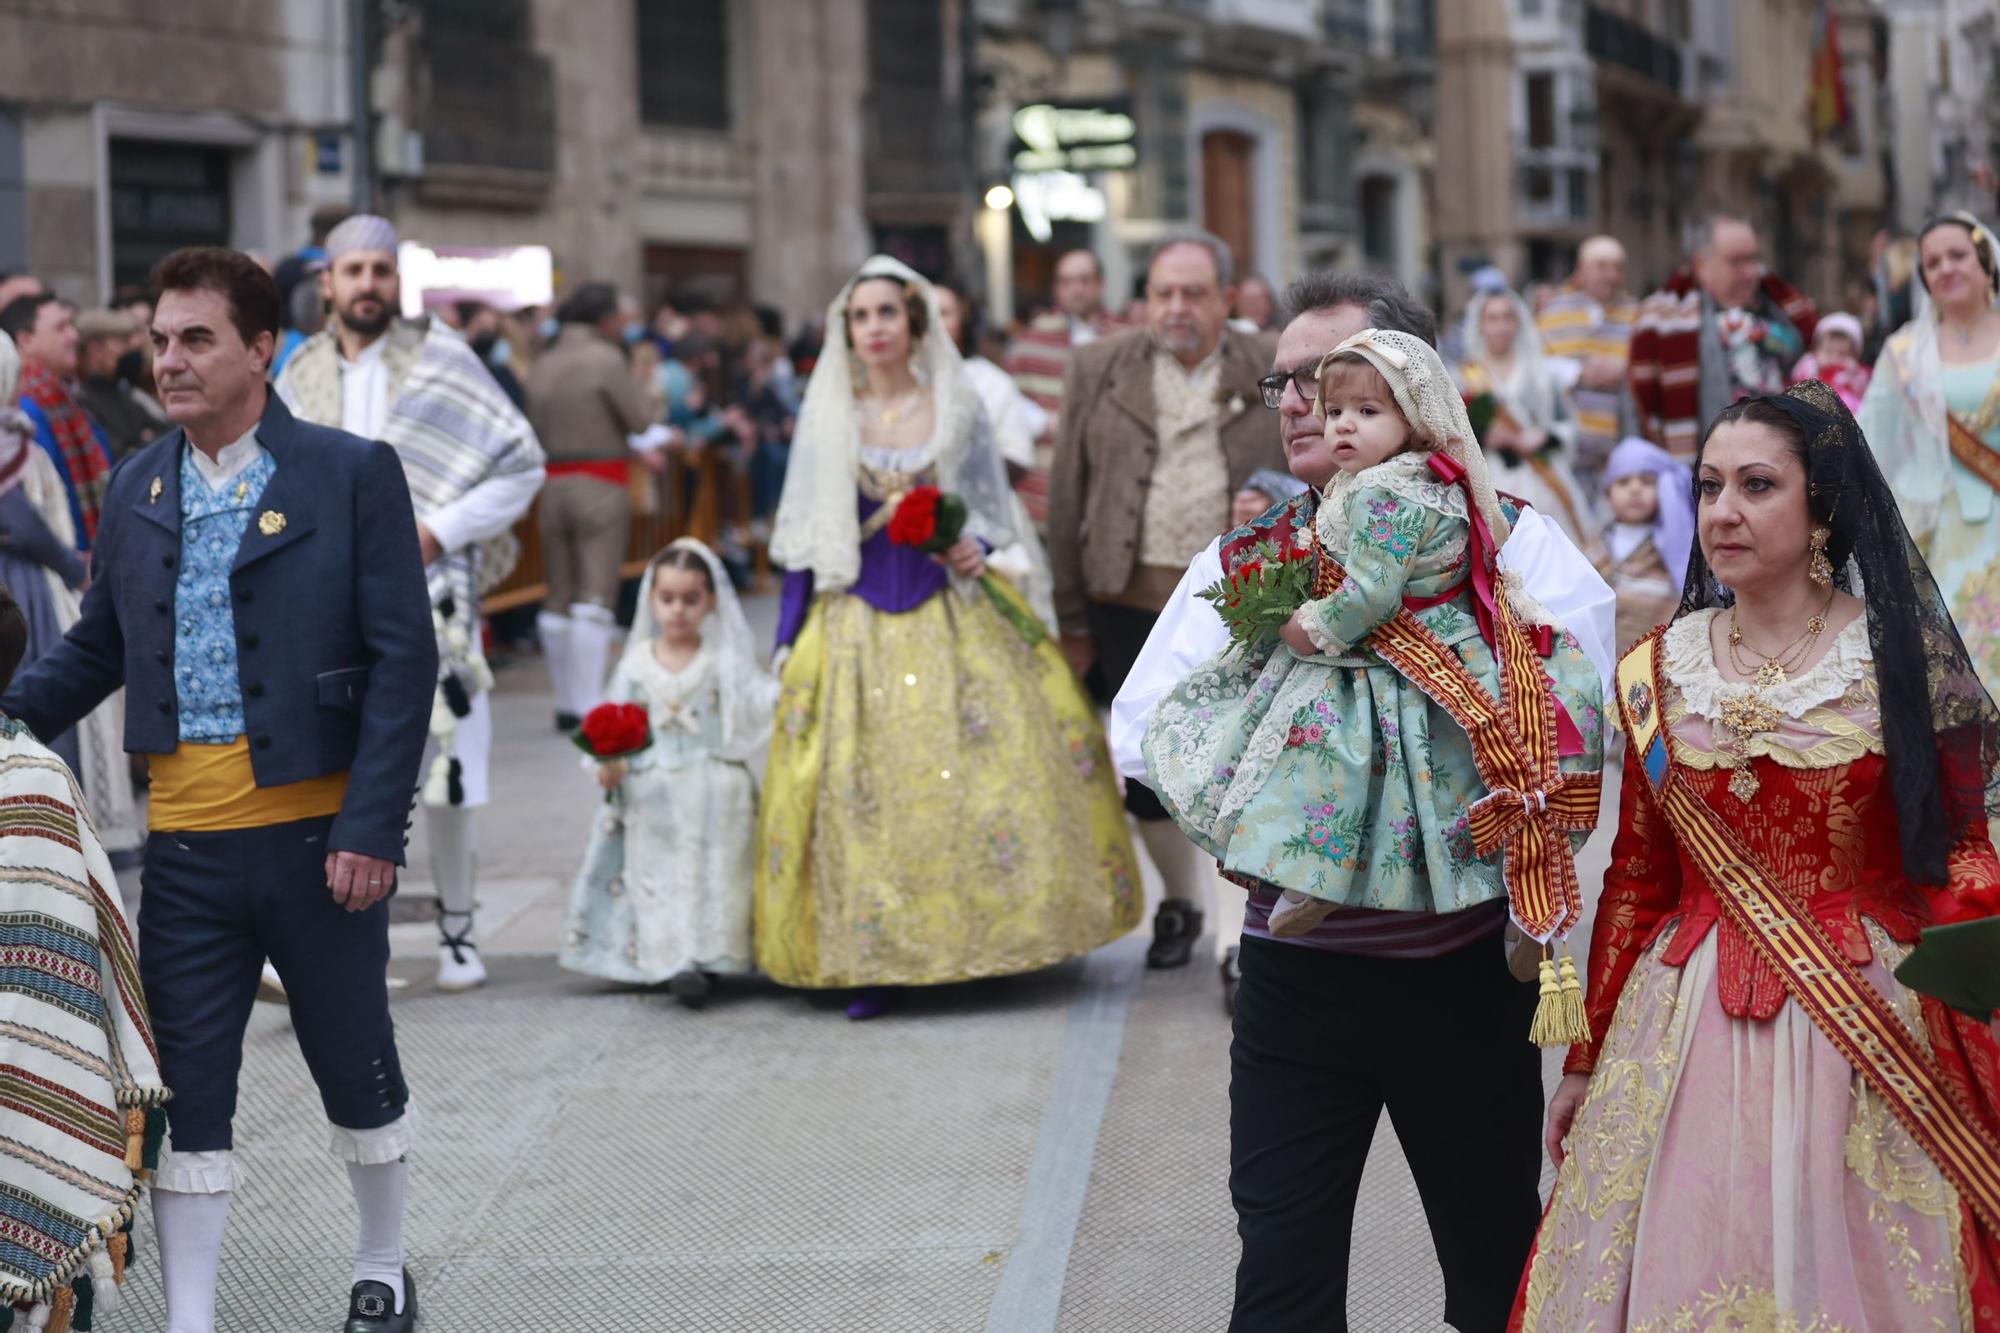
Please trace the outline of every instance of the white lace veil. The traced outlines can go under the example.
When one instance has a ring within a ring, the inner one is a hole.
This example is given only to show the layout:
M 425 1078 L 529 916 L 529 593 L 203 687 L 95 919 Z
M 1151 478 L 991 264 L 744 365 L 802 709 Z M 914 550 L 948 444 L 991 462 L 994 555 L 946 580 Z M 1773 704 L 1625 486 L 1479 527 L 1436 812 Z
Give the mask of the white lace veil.
M 1428 446 L 1464 467 L 1473 502 L 1489 530 L 1496 547 L 1504 544 L 1511 530 L 1504 516 L 1483 453 L 1475 437 L 1460 391 L 1435 349 L 1421 339 L 1402 332 L 1368 328 L 1348 337 L 1322 360 L 1318 372 L 1324 377 L 1330 362 L 1344 354 L 1360 355 L 1387 381 L 1406 420 Z M 1328 394 L 1322 389 L 1315 402 L 1324 404 Z
M 1462 344 L 1466 360 L 1479 363 L 1493 380 L 1495 389 L 1523 426 L 1546 431 L 1555 424 L 1557 407 L 1556 388 L 1546 361 L 1543 343 L 1534 317 L 1521 297 L 1507 288 L 1473 293 L 1461 325 Z M 1488 302 L 1501 299 L 1513 305 L 1520 326 L 1512 350 L 1512 373 L 1508 381 L 1502 384 L 1489 358 L 1491 354 L 1480 327 L 1480 318 Z
M 1921 544 L 1934 530 L 1943 498 L 1954 474 L 1948 438 L 1939 339 L 1939 315 L 1920 278 L 1913 275 L 1913 319 L 1886 342 L 1874 372 L 1884 391 L 1902 395 L 1895 429 L 1868 439 L 1914 536 Z M 1971 227 L 1975 246 L 1985 254 L 1989 274 L 2000 271 L 2000 246 L 1992 230 L 1968 212 L 1946 215 Z M 2000 291 L 1988 289 L 1994 305 L 2000 306 Z M 1865 401 L 1861 415 L 1865 426 L 1870 415 Z
M 993 567 L 1012 578 L 1047 620 L 1049 574 L 1039 542 L 1013 493 L 981 401 L 939 317 L 935 289 L 912 268 L 879 254 L 864 263 L 828 306 L 824 345 L 806 389 L 770 545 L 771 559 L 786 569 L 812 571 L 817 592 L 848 588 L 859 578 L 861 538 L 856 489 L 861 444 L 856 414 L 855 371 L 845 331 L 848 302 L 856 285 L 870 278 L 887 278 L 918 291 L 928 313 L 927 331 L 913 348 L 911 367 L 919 381 L 933 388 L 936 425 L 932 444 L 912 455 L 935 466 L 940 489 L 963 497 L 968 509 L 967 534 L 987 541 Z
M 619 674 L 632 678 L 651 657 L 660 629 L 650 601 L 654 576 L 664 557 L 674 551 L 690 551 L 702 559 L 714 587 L 717 604 L 702 627 L 702 654 L 710 660 L 719 690 L 723 753 L 731 758 L 747 758 L 769 738 L 779 685 L 764 667 L 754 636 L 728 572 L 716 555 L 699 540 L 683 537 L 672 542 L 650 560 L 640 583 L 637 609 L 618 666 Z

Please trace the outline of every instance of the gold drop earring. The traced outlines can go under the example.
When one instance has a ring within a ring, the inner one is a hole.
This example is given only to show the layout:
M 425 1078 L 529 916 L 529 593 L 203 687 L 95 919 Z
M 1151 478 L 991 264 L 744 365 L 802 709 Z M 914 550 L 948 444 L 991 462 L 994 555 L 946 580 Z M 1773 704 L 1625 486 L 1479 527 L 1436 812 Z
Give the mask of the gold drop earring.
M 1830 529 L 1824 526 L 1817 526 L 1810 532 L 1809 547 L 1811 554 L 1808 570 L 1808 577 L 1821 588 L 1831 588 L 1834 571 L 1826 552 L 1830 539 Z

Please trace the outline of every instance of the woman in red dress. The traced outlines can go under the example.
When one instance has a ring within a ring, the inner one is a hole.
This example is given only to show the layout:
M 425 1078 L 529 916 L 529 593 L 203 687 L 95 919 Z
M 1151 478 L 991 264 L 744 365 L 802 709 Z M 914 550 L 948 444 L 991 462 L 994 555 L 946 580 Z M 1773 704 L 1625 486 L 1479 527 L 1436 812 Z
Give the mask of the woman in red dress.
M 1619 828 L 1593 931 L 1588 983 L 1592 1040 L 1574 1047 L 1548 1120 L 1548 1147 L 1560 1170 L 1513 1319 L 1518 1330 L 2000 1330 L 2000 1055 L 1991 1025 L 1903 987 L 1892 974 L 1928 924 L 1986 911 L 2000 877 L 1987 822 L 2000 806 L 2000 714 L 1984 690 L 1852 416 L 1826 386 L 1811 382 L 1727 408 L 1709 428 L 1697 466 L 1700 541 L 1680 615 L 1622 659 L 1616 685 L 1628 740 Z

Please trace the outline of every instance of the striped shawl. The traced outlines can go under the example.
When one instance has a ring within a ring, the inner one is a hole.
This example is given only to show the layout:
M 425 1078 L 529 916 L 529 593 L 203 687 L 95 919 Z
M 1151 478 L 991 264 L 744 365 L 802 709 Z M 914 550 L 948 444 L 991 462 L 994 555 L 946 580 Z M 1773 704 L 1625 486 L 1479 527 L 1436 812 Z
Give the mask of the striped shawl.
M 0 1305 L 71 1299 L 63 1290 L 80 1275 L 107 1281 L 140 1190 L 149 1147 L 155 1148 L 167 1091 L 163 1088 L 134 945 L 111 869 L 69 770 L 19 723 L 0 717 Z
M 1641 304 L 1631 340 L 1629 382 L 1638 416 L 1640 433 L 1682 461 L 1693 461 L 1701 430 L 1701 343 L 1703 292 L 1685 267 Z M 1817 319 L 1815 304 L 1805 295 L 1768 273 L 1761 281 L 1758 297 L 1759 315 L 1780 314 L 1796 328 L 1804 346 L 1810 346 Z

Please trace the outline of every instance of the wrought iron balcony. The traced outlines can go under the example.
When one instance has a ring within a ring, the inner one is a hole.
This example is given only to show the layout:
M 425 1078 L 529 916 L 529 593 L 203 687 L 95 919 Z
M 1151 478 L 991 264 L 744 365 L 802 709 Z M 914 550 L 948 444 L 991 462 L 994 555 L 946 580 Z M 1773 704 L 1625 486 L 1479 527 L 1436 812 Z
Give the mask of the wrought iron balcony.
M 1663 39 L 1647 28 L 1599 5 L 1585 7 L 1585 47 L 1589 56 L 1631 71 L 1660 84 L 1678 95 L 1683 88 L 1683 58 L 1677 46 Z

